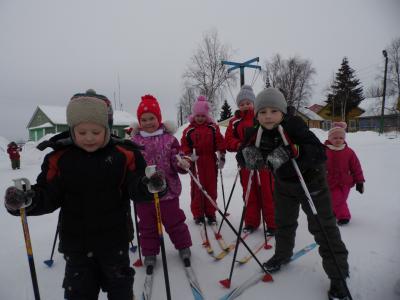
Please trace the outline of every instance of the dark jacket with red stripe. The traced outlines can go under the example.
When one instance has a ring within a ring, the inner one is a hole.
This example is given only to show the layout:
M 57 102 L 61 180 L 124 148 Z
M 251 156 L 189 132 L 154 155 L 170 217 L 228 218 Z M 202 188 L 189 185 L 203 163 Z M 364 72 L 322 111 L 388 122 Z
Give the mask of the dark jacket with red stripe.
M 313 169 L 326 161 L 325 147 L 313 133 L 309 129 L 305 122 L 299 116 L 286 116 L 280 125 L 282 125 L 286 136 L 290 144 L 298 146 L 298 153 L 292 154 L 297 157 L 296 161 L 305 179 L 309 176 L 313 176 Z M 260 149 L 264 158 L 276 148 L 284 144 L 277 127 L 271 130 L 264 129 L 262 135 L 260 143 Z M 291 161 L 288 161 L 279 168 L 276 173 L 277 178 L 298 180 L 296 173 Z M 258 129 L 258 126 L 246 129 L 246 140 L 245 144 L 254 144 L 255 137 Z M 295 152 L 294 148 L 292 146 L 292 152 Z
M 107 146 L 91 153 L 85 151 L 73 144 L 68 134 L 63 133 L 40 145 L 37 148 L 51 147 L 55 150 L 46 156 L 42 165 L 42 170 L 37 179 L 37 183 L 31 187 L 35 192 L 32 204 L 27 210 L 27 215 L 40 215 L 50 213 L 61 207 L 60 220 L 60 252 L 74 252 L 105 251 L 110 248 L 125 247 L 133 238 L 133 229 L 130 212 L 130 199 L 146 199 L 153 198 L 142 181 L 146 164 L 137 146 L 130 141 L 111 138 Z

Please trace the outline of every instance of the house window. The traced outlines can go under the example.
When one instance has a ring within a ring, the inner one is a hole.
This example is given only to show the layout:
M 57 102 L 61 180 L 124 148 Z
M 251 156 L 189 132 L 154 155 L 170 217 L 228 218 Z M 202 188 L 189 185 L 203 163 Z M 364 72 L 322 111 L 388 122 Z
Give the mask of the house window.
M 355 131 L 356 129 L 356 120 L 352 119 L 350 120 L 349 121 L 349 130 L 351 131 Z
M 326 130 L 330 130 L 332 126 L 332 121 L 330 120 L 325 120 L 324 123 L 324 128 L 322 129 Z

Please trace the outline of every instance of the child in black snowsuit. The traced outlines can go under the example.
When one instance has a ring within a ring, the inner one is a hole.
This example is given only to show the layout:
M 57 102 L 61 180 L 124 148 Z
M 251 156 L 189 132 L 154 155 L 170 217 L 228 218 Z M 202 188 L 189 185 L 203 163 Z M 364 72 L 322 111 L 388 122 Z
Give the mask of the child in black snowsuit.
M 90 90 L 86 93 L 73 96 L 67 108 L 67 121 L 71 131 L 62 133 L 41 145 L 42 149 L 51 146 L 54 150 L 46 156 L 42 165 L 42 170 L 30 192 L 21 191 L 12 186 L 7 189 L 5 197 L 5 204 L 9 212 L 14 215 L 19 215 L 19 210 L 31 197 L 32 203 L 26 209 L 27 215 L 40 215 L 50 213 L 60 208 L 60 244 L 59 249 L 64 255 L 66 261 L 65 276 L 63 283 L 65 291 L 65 299 L 71 300 L 84 299 L 98 299 L 100 288 L 107 293 L 110 300 L 133 300 L 134 270 L 130 267 L 128 251 L 129 241 L 133 240 L 133 227 L 130 214 L 130 199 L 152 200 L 153 195 L 149 193 L 143 180 L 146 164 L 137 146 L 132 142 L 111 137 L 109 123 L 112 124 L 112 114 L 106 98 Z
M 275 179 L 274 201 L 275 207 L 275 219 L 277 230 L 275 235 L 276 243 L 275 254 L 263 265 L 270 273 L 279 270 L 282 264 L 289 262 L 295 243 L 295 237 L 300 205 L 307 216 L 308 228 L 318 244 L 324 270 L 331 280 L 331 287 L 329 291 L 329 298 L 334 296 L 340 299 L 347 299 L 346 290 L 319 226 L 310 208 L 304 191 L 290 159 L 295 158 L 311 195 L 319 217 L 334 251 L 340 269 L 344 277 L 348 277 L 349 269 L 347 260 L 348 252 L 341 238 L 332 209 L 329 190 L 326 179 L 325 162 L 326 158 L 325 149 L 318 139 L 309 129 L 300 117 L 287 115 L 287 104 L 283 94 L 276 88 L 267 88 L 257 95 L 255 103 L 255 112 L 258 123 L 246 133 L 251 141 L 249 145 L 241 150 L 238 160 L 249 168 L 254 169 L 267 166 L 273 172 Z M 278 130 L 278 125 L 282 126 L 285 134 L 292 146 L 285 146 Z

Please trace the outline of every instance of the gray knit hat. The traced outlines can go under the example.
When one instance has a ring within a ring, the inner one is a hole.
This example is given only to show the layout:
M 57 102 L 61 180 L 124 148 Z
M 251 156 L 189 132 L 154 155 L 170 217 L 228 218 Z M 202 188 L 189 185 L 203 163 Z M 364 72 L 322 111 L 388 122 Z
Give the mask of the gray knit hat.
M 287 103 L 283 94 L 276 88 L 271 88 L 271 87 L 265 89 L 258 94 L 255 100 L 255 114 L 256 114 L 262 109 L 266 107 L 269 107 L 277 109 L 286 115 L 287 111 Z
M 75 137 L 74 133 L 73 128 L 80 123 L 85 122 L 89 122 L 97 124 L 106 128 L 105 146 L 107 144 L 110 138 L 109 118 L 108 113 L 108 107 L 106 102 L 101 98 L 96 97 L 96 94 L 87 93 L 85 94 L 78 94 L 73 96 L 68 105 L 66 111 L 67 123 L 71 130 L 71 137 L 75 142 Z
M 254 103 L 255 101 L 255 95 L 251 86 L 247 85 L 243 85 L 237 96 L 236 101 L 238 107 L 240 103 L 243 100 L 249 100 Z

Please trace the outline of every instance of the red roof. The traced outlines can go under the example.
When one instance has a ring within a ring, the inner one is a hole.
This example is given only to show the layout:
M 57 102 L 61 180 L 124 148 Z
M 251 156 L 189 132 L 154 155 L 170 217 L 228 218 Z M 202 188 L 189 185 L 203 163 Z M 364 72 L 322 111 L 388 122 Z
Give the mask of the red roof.
M 311 106 L 307 108 L 316 113 L 317 113 L 324 107 L 323 105 L 315 104 L 314 104 Z

